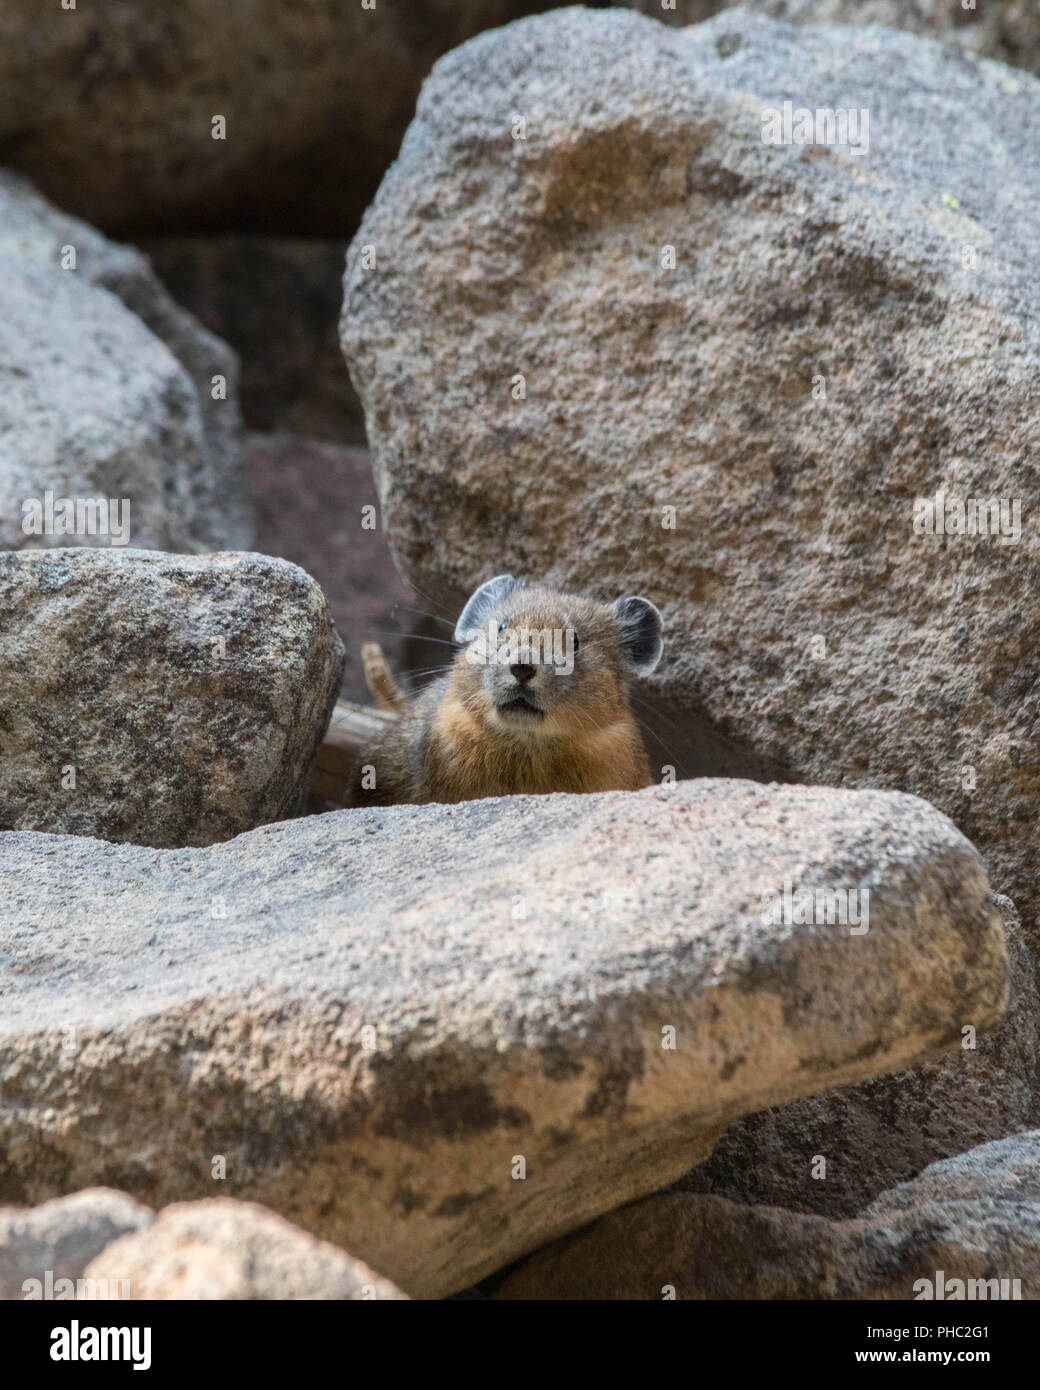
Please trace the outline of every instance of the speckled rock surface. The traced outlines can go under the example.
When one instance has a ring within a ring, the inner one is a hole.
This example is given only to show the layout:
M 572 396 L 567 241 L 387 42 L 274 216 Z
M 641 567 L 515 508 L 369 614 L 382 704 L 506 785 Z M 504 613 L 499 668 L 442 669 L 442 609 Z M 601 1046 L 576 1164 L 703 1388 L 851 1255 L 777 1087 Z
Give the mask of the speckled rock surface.
M 985 855 L 996 887 L 1014 897 L 1033 936 L 1040 893 L 1034 830 L 1040 781 L 1037 572 L 1040 434 L 1040 218 L 1040 81 L 907 34 L 884 29 L 795 27 L 737 10 L 681 32 L 629 11 L 562 10 L 480 36 L 440 60 L 424 87 L 413 123 L 349 252 L 341 336 L 365 412 L 388 533 L 403 576 L 425 593 L 456 601 L 503 569 L 611 598 L 625 589 L 647 593 L 665 615 L 665 657 L 650 684 L 669 701 L 677 754 L 699 721 L 760 757 L 782 780 L 895 787 L 924 796 L 949 814 Z M 869 110 L 869 149 L 764 144 L 762 109 L 789 101 Z M 1019 500 L 1023 527 L 1017 544 L 991 537 L 914 534 L 914 504 L 945 488 L 960 498 Z
M 608 1210 L 668 1184 L 705 1156 L 723 1127 L 745 1112 L 914 1063 L 955 1043 L 965 1017 L 985 1028 L 998 1023 L 1008 990 L 1003 935 L 977 852 L 933 807 L 901 795 L 704 780 L 630 794 L 534 797 L 335 813 L 265 827 L 218 846 L 169 852 L 22 833 L 0 836 L 0 1069 L 0 1199 L 29 1202 L 102 1180 L 155 1205 L 213 1195 L 212 1157 L 227 1161 L 223 1195 L 258 1201 L 370 1263 L 412 1296 L 450 1294 Z M 794 889 L 869 891 L 867 932 L 775 919 L 762 906 L 787 880 Z
M 408 0 L 408 4 L 277 0 L 128 0 L 117 5 L 40 6 L 37 0 L 5 0 L 0 19 L 0 159 L 39 180 L 47 194 L 109 231 L 238 228 L 340 235 L 352 228 L 401 140 L 422 78 L 437 55 L 480 30 L 547 6 L 537 0 Z M 221 114 L 226 120 L 226 139 L 213 139 L 212 119 Z
M 956 45 L 971 53 L 1000 60 L 1035 72 L 1040 70 L 1040 9 L 1034 0 L 674 0 L 672 9 L 663 10 L 661 0 L 631 0 L 631 7 L 671 25 L 697 24 L 720 11 L 738 6 L 797 24 L 826 23 L 891 26 Z
M 217 1198 L 167 1206 L 149 1228 L 116 1240 L 92 1261 L 86 1273 L 89 1280 L 128 1281 L 130 1300 L 402 1300 L 405 1296 L 392 1284 L 346 1252 L 303 1231 L 257 1204 Z
M 116 1238 L 149 1225 L 153 1218 L 153 1211 L 123 1193 L 103 1188 L 95 1188 L 54 1199 L 32 1208 L 0 1206 L 0 1300 L 21 1300 L 32 1295 L 44 1297 L 49 1287 L 51 1298 L 72 1299 L 76 1292 L 57 1281 L 81 1279 L 88 1263 Z
M 928 1168 L 918 1180 L 885 1193 L 857 1219 L 838 1222 L 766 1206 L 745 1207 L 717 1197 L 682 1194 L 659 1195 L 611 1214 L 569 1239 L 538 1253 L 501 1284 L 495 1296 L 508 1299 L 660 1299 L 669 1295 L 681 1299 L 830 1299 L 941 1300 L 1040 1299 L 1040 1130 L 994 1142 Z
M 965 1032 L 946 1056 L 912 1071 L 875 1078 L 858 1085 L 806 1098 L 744 1118 L 726 1132 L 710 1159 L 676 1184 L 682 1190 L 713 1193 L 746 1204 L 768 1204 L 833 1216 L 852 1216 L 883 1190 L 917 1176 L 927 1165 L 1013 1133 L 1040 1127 L 1040 1002 L 1035 967 L 1013 905 L 1007 897 L 993 896 L 1004 924 L 1010 966 L 1011 996 L 1004 1022 L 988 1036 Z
M 181 556 L 134 550 L 72 549 L 0 553 L 0 830 L 32 829 L 161 846 L 207 844 L 296 813 L 306 792 L 310 769 L 339 687 L 345 657 L 320 589 L 306 573 L 287 562 L 249 553 Z
M 91 227 L 51 206 L 24 180 L 0 170 L 0 279 L 4 294 L 0 326 L 0 547 L 108 545 L 106 537 L 28 536 L 23 529 L 23 501 L 51 490 L 55 497 L 128 499 L 129 544 L 139 547 L 181 550 L 244 548 L 251 542 L 251 518 L 241 472 L 241 424 L 237 401 L 238 362 L 233 352 L 172 300 L 140 253 L 107 240 Z M 225 378 L 224 399 L 213 399 L 213 377 Z M 75 251 L 75 268 L 63 268 L 64 247 Z

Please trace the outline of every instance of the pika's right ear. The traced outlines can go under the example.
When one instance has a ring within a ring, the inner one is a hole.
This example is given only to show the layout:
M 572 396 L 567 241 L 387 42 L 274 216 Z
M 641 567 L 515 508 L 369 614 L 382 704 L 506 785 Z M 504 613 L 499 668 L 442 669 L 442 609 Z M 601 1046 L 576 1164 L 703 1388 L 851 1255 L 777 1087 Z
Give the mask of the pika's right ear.
M 458 620 L 454 634 L 454 640 L 458 643 L 465 643 L 482 627 L 487 614 L 517 586 L 517 582 L 511 574 L 502 574 L 491 579 L 479 587 L 468 600 Z
M 663 624 L 660 612 L 651 601 L 641 596 L 631 595 L 616 600 L 610 609 L 618 625 L 622 658 L 629 670 L 640 676 L 647 676 L 656 668 L 663 650 L 662 630 Z

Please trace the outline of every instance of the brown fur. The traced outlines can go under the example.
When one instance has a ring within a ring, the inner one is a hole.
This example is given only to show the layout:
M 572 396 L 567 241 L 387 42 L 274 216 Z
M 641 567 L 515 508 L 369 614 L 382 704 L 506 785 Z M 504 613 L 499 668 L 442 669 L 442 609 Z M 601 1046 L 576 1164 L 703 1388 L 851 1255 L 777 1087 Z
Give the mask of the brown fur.
M 529 699 L 541 708 L 515 710 L 509 701 L 521 691 L 510 666 L 470 663 L 463 648 L 448 673 L 408 703 L 400 719 L 365 752 L 361 763 L 375 768 L 376 786 L 372 789 L 355 788 L 354 804 L 450 802 L 520 793 L 583 792 L 638 789 L 652 783 L 647 756 L 628 702 L 630 676 L 624 657 L 622 627 L 608 605 L 541 586 L 519 586 L 484 615 L 481 627 L 485 632 L 489 622 L 508 624 L 503 641 L 514 631 L 570 628 L 580 642 L 569 675 L 537 662 L 521 706 Z

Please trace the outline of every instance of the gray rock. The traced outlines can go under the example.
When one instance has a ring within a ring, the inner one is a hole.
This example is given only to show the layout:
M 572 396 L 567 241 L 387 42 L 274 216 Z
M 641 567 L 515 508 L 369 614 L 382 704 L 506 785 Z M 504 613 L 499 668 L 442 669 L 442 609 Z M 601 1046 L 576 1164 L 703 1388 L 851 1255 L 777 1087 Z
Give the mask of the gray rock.
M 198 0 L 99 7 L 88 3 L 41 12 L 38 0 L 6 0 L 0 13 L 0 149 L 3 159 L 38 181 L 45 193 L 97 225 L 121 235 L 143 231 L 245 229 L 339 236 L 353 227 L 400 142 L 422 80 L 436 56 L 483 29 L 546 6 L 544 0 L 427 0 L 405 5 L 318 0 L 285 4 L 261 0 L 235 0 L 233 6 Z M 226 119 L 224 139 L 213 139 L 215 116 Z
M 311 763 L 324 734 L 342 675 L 344 652 L 317 584 L 293 564 L 252 553 L 180 556 L 133 550 L 77 549 L 0 552 L 0 828 L 63 832 L 159 846 L 204 845 L 298 812 L 306 793 Z
M 141 1230 L 153 1221 L 153 1211 L 123 1193 L 102 1188 L 93 1188 L 51 1200 L 32 1208 L 0 1207 L 0 1300 L 50 1297 L 65 1301 L 76 1298 L 75 1282 L 83 1276 L 87 1265 L 111 1242 L 129 1232 Z
M 945 1057 L 909 1072 L 889 1075 L 748 1116 L 729 1129 L 708 1160 L 676 1184 L 679 1190 L 713 1193 L 746 1204 L 766 1204 L 832 1216 L 852 1216 L 880 1192 L 917 1176 L 927 1165 L 1013 1133 L 1040 1127 L 1040 1002 L 1035 967 L 1013 905 L 1006 897 L 993 896 L 1003 919 L 1010 965 L 1011 997 L 1004 1022 L 986 1037 L 967 1033 Z
M 341 1300 L 356 1301 L 405 1299 L 400 1290 L 344 1251 L 314 1237 L 256 1204 L 216 1198 L 166 1207 L 150 1227 L 115 1241 L 93 1260 L 86 1272 L 88 1280 L 105 1281 L 101 1287 L 127 1289 L 130 1300 Z
M 1035 72 L 1040 71 L 1040 11 L 1033 0 L 670 0 L 672 8 L 664 9 L 661 0 L 631 0 L 631 7 L 668 24 L 683 26 L 698 23 L 721 11 L 739 6 L 796 24 L 825 23 L 891 26 L 953 44 L 979 56 L 994 58 Z
M 565 9 L 480 36 L 440 60 L 425 84 L 412 126 L 349 252 L 341 336 L 366 415 L 390 542 L 404 578 L 425 593 L 456 603 L 482 579 L 505 570 L 606 597 L 637 589 L 665 614 L 665 659 L 651 680 L 674 722 L 665 763 L 727 771 L 745 754 L 784 781 L 894 787 L 925 796 L 950 815 L 986 856 L 995 883 L 1018 903 L 1031 934 L 1040 900 L 1033 830 L 1040 780 L 1036 719 L 1040 474 L 1040 296 L 1035 269 L 1040 257 L 1040 82 L 895 30 L 789 26 L 740 10 L 680 32 L 628 11 Z M 785 102 L 869 110 L 869 149 L 764 144 L 762 112 Z M 1020 503 L 1021 539 L 914 533 L 915 504 L 946 488 L 962 498 Z M 518 116 L 526 119 L 526 142 L 511 138 Z M 526 378 L 526 399 L 513 399 L 516 375 Z
M 31 1203 L 87 1181 L 116 1184 L 155 1206 L 214 1194 L 214 1159 L 224 1159 L 220 1194 L 257 1201 L 368 1262 L 413 1296 L 447 1295 L 623 1203 L 663 1187 L 705 1156 L 723 1127 L 745 1112 L 914 1063 L 955 1044 L 966 1018 L 984 1029 L 998 1024 L 1008 990 L 1003 935 L 978 855 L 947 819 L 919 800 L 901 795 L 704 780 L 630 794 L 530 797 L 339 812 L 265 827 L 211 848 L 168 851 L 25 833 L 0 835 L 0 1070 L 1 1197 Z M 869 891 L 867 932 L 775 919 L 762 906 L 787 880 L 794 889 Z
M 241 425 L 237 402 L 238 360 L 228 347 L 172 301 L 139 251 L 107 241 L 96 230 L 49 205 L 26 181 L 0 170 L 0 280 L 5 290 L 0 324 L 0 547 L 110 544 L 102 535 L 26 535 L 22 502 L 51 491 L 54 497 L 127 499 L 130 543 L 138 547 L 182 550 L 245 547 L 251 540 L 251 517 L 241 478 Z M 212 381 L 224 377 L 226 398 L 214 401 Z M 75 268 L 62 268 L 64 247 L 75 251 Z
M 541 1251 L 504 1280 L 494 1295 L 501 1299 L 800 1299 L 945 1300 L 1040 1299 L 1040 1130 L 997 1141 L 928 1168 L 918 1180 L 884 1194 L 857 1219 L 837 1222 L 767 1206 L 739 1206 L 719 1197 L 678 1194 L 658 1195 L 609 1215 L 577 1235 Z

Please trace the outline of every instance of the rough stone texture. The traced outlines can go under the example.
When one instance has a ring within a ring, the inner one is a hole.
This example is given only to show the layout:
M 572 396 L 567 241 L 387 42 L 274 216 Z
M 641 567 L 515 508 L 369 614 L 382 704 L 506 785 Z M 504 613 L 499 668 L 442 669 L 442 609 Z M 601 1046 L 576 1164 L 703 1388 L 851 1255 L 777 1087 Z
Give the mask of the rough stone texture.
M 44 1286 L 50 1271 L 53 1295 L 75 1295 L 56 1285 L 59 1279 L 78 1280 L 90 1261 L 119 1237 L 147 1226 L 153 1219 L 153 1211 L 123 1193 L 103 1188 L 94 1188 L 48 1201 L 31 1209 L 0 1206 L 0 1300 L 21 1300 L 27 1296 L 26 1281 L 35 1280 Z
M 266 554 L 276 555 L 300 565 L 320 584 L 347 653 L 342 696 L 365 705 L 371 703 L 359 654 L 360 642 L 379 641 L 395 672 L 403 670 L 401 633 L 407 632 L 423 600 L 410 592 L 397 575 L 382 526 L 368 452 L 364 448 L 345 447 L 288 434 L 248 435 L 246 461 L 251 487 L 257 498 L 257 545 Z M 435 642 L 412 655 L 412 665 L 421 668 L 444 664 L 446 647 Z M 364 528 L 365 517 L 375 515 L 376 529 Z M 375 513 L 362 512 L 370 505 Z
M 436 56 L 482 29 L 547 6 L 531 0 L 410 0 L 405 6 L 381 0 L 372 10 L 343 0 L 237 0 L 231 5 L 208 0 L 126 0 L 118 5 L 79 4 L 73 12 L 34 0 L 5 0 L 0 19 L 0 160 L 36 178 L 47 195 L 109 231 L 236 229 L 286 230 L 337 236 L 351 230 L 397 149 L 422 79 Z M 215 115 L 226 117 L 226 139 L 211 138 Z
M 108 241 L 93 228 L 53 208 L 24 180 L 0 170 L 0 283 L 4 289 L 0 322 L 0 547 L 109 543 L 100 537 L 27 536 L 22 527 L 22 501 L 51 489 L 55 496 L 128 498 L 131 545 L 180 550 L 248 546 L 252 523 L 240 476 L 241 425 L 237 401 L 238 362 L 234 352 L 170 299 L 140 252 Z M 212 399 L 212 377 L 226 378 L 226 399 Z M 64 247 L 75 248 L 76 269 L 61 267 Z
M 946 1057 L 910 1072 L 874 1078 L 859 1085 L 802 1099 L 742 1119 L 726 1133 L 709 1160 L 676 1184 L 680 1190 L 708 1192 L 747 1204 L 768 1204 L 833 1216 L 852 1216 L 880 1192 L 916 1176 L 927 1165 L 1007 1135 L 1040 1126 L 1040 1002 L 1034 965 L 1011 900 L 993 895 L 1003 919 L 1010 965 L 1011 997 L 1004 1023 L 988 1036 L 977 1036 L 974 1051 L 956 1044 Z M 820 1154 L 827 1160 L 826 1178 L 813 1177 L 813 1159 Z
M 258 1201 L 372 1264 L 412 1296 L 450 1294 L 602 1213 L 679 1178 L 740 1113 L 915 1062 L 951 1044 L 966 1016 L 983 1028 L 998 1023 L 1008 989 L 1003 935 L 978 855 L 947 819 L 919 800 L 899 795 L 707 780 L 629 794 L 534 797 L 335 813 L 269 826 L 209 849 L 166 852 L 26 833 L 0 837 L 0 988 L 8 996 L 0 1026 L 0 1198 L 32 1202 L 90 1181 L 115 1184 L 154 1204 L 212 1194 L 212 1156 L 226 1157 L 227 1195 Z M 787 879 L 797 888 L 870 887 L 869 932 L 763 921 L 762 895 Z
M 1036 728 L 1040 607 L 1034 602 L 1040 540 L 1030 518 L 1040 507 L 1040 318 L 1038 314 L 1040 82 L 895 30 L 789 26 L 739 10 L 680 32 L 628 11 L 563 10 L 480 36 L 439 61 L 423 88 L 414 122 L 348 254 L 342 341 L 365 411 L 388 535 L 403 577 L 428 594 L 459 596 L 503 569 L 605 596 L 644 591 L 665 613 L 665 658 L 652 681 L 678 719 L 677 754 L 704 722 L 785 780 L 898 787 L 933 800 L 972 838 L 1032 929 L 1040 882 L 1034 832 L 1040 765 Z M 913 534 L 913 503 L 947 485 L 961 497 L 1020 499 L 1024 521 L 1020 543 Z M 787 101 L 870 108 L 870 151 L 763 144 L 762 108 Z M 511 138 L 516 115 L 527 118 L 527 142 Z M 961 268 L 964 245 L 977 248 L 977 269 Z M 514 374 L 526 377 L 526 400 L 513 400 Z M 826 378 L 826 401 L 812 398 L 813 376 Z M 676 269 L 662 269 L 663 247 L 675 247 Z M 376 269 L 364 269 L 362 247 L 375 247 Z
M 317 584 L 293 564 L 256 554 L 177 556 L 135 550 L 63 549 L 0 554 L 0 829 L 33 829 L 160 846 L 203 845 L 296 813 L 306 792 L 311 763 L 326 729 L 342 673 L 344 654 Z
M 339 1248 L 317 1239 L 259 1205 L 220 1198 L 171 1205 L 163 1210 L 150 1228 L 114 1241 L 87 1269 L 87 1278 L 128 1282 L 131 1300 L 401 1300 L 406 1296 L 387 1280 Z
M 288 432 L 338 442 L 365 443 L 361 405 L 351 385 L 340 350 L 337 329 L 342 297 L 341 282 L 347 243 L 345 239 L 220 235 L 143 238 L 137 242 L 174 298 L 212 331 L 231 345 L 241 360 L 240 388 L 243 416 L 251 430 Z
M 945 1298 L 951 1297 L 951 1280 L 1008 1280 L 1007 1289 L 975 1287 L 975 1297 L 1016 1296 L 1040 1300 L 1040 1130 L 997 1141 L 928 1168 L 918 1180 L 885 1193 L 857 1219 L 837 1222 L 766 1206 L 738 1206 L 723 1198 L 685 1194 L 658 1195 L 607 1216 L 575 1236 L 538 1253 L 502 1282 L 494 1296 L 509 1299 L 660 1299 L 669 1285 L 678 1299 L 917 1299 L 925 1294 L 915 1281 L 930 1280 L 936 1297 L 937 1273 L 943 1271 Z
M 663 10 L 661 0 L 630 0 L 631 7 L 671 25 L 696 24 L 723 10 L 740 4 L 751 10 L 794 23 L 832 23 L 889 26 L 940 39 L 978 55 L 998 59 L 1035 72 L 1040 71 L 1040 11 L 1035 0 L 973 0 L 974 8 L 966 8 L 966 0 L 675 0 L 673 9 Z

